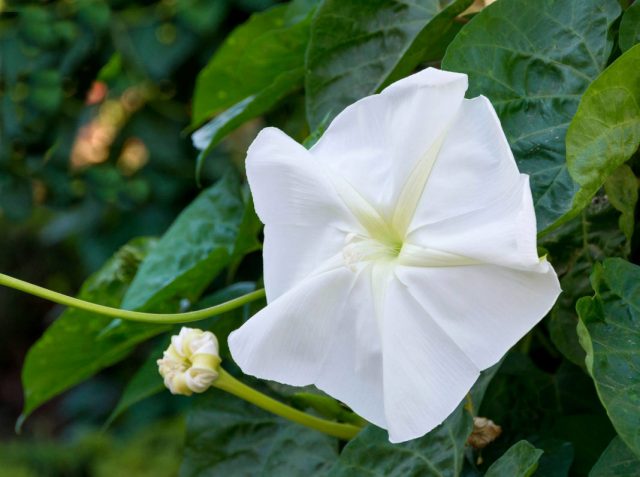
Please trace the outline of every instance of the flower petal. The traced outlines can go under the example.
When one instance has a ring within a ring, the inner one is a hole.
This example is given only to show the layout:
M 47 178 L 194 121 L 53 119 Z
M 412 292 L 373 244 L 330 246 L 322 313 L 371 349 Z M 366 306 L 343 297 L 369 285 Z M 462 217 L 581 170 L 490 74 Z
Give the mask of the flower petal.
M 488 262 L 517 267 L 535 266 L 538 262 L 536 246 L 536 219 L 527 176 L 520 174 L 497 117 L 489 101 L 482 96 L 471 100 L 465 100 L 456 121 L 456 126 L 450 130 L 443 144 L 413 219 L 408 237 L 410 243 Z
M 422 436 L 440 424 L 459 404 L 479 376 L 479 370 L 409 293 L 406 287 L 399 280 L 393 279 L 387 287 L 385 310 L 382 318 L 384 391 L 385 412 L 390 442 L 401 442 Z
M 245 373 L 259 377 L 297 386 L 314 384 L 336 398 L 345 402 L 364 418 L 381 426 L 385 425 L 382 396 L 382 360 L 371 300 L 371 290 L 364 271 L 356 274 L 344 266 L 330 271 L 311 276 L 271 303 L 229 336 L 229 345 L 233 358 Z
M 284 224 L 344 228 L 352 229 L 357 222 L 344 205 L 324 171 L 306 149 L 276 128 L 265 128 L 259 134 L 249 148 L 246 161 L 247 175 L 254 201 L 255 210 L 264 224 Z
M 440 268 L 398 267 L 395 272 L 400 281 L 406 285 L 410 293 L 478 368 L 483 370 L 498 362 L 507 351 L 545 316 L 555 302 L 560 292 L 557 276 L 549 263 L 543 260 L 536 271 L 516 270 L 493 265 L 480 265 Z
M 455 116 L 464 96 L 467 85 L 466 75 L 428 68 L 391 85 L 379 94 L 367 97 L 348 107 L 335 118 L 321 138 L 310 151 L 318 160 L 343 177 L 371 204 L 383 214 L 390 216 L 402 188 L 416 164 L 446 129 Z
M 347 234 L 337 228 L 326 226 L 303 226 L 272 224 L 267 224 L 264 230 L 263 261 L 265 287 L 268 304 L 314 272 L 326 267 L 322 266 L 338 255 L 342 263 L 342 249 L 345 243 Z

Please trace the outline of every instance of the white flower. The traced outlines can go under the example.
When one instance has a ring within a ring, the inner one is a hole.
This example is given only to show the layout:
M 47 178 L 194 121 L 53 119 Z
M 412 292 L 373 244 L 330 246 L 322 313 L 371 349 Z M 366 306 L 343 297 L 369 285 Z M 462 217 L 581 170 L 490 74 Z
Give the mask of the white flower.
M 467 76 L 428 68 L 389 86 L 382 93 L 362 99 L 339 114 L 316 145 L 308 151 L 276 128 L 263 129 L 248 151 L 247 172 L 258 215 L 265 224 L 264 269 L 268 306 L 231 335 L 229 342 L 234 359 L 247 374 L 300 386 L 313 384 L 343 402 L 372 423 L 388 429 L 392 443 L 420 437 L 442 422 L 459 404 L 482 370 L 492 366 L 549 311 L 561 291 L 552 265 L 537 257 L 536 222 L 527 175 L 520 174 L 493 108 L 485 97 L 464 100 Z
M 165 386 L 174 394 L 190 395 L 194 392 L 201 393 L 207 390 L 218 377 L 218 369 L 220 362 L 218 342 L 214 334 L 208 331 L 183 327 L 178 335 L 171 336 L 171 346 L 163 353 L 163 358 L 158 360 L 159 371 L 164 379 Z

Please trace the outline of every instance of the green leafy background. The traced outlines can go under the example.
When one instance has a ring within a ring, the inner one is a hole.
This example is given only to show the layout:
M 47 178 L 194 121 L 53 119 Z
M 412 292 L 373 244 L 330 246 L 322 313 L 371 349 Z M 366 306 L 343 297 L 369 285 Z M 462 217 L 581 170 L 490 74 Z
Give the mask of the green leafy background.
M 0 360 L 7 370 L 0 379 L 0 476 L 143 475 L 164 476 L 451 476 L 632 477 L 640 473 L 640 261 L 637 230 L 640 129 L 640 3 L 627 0 L 419 0 L 216 0 L 133 1 L 78 0 L 0 3 L 0 271 L 98 303 L 135 310 L 166 312 L 205 308 L 262 287 L 261 230 L 244 176 L 245 151 L 261 127 L 272 124 L 309 146 L 344 107 L 427 65 L 468 74 L 468 98 L 484 94 L 494 105 L 521 171 L 530 175 L 538 223 L 539 248 L 559 273 L 563 292 L 553 309 L 497 366 L 483 373 L 470 395 L 443 424 L 419 440 L 390 445 L 385 431 L 370 425 L 346 443 L 273 416 L 220 390 L 189 398 L 172 396 L 165 390 L 155 363 L 177 327 L 129 323 L 56 306 L 0 289 L 0 335 L 5 338 Z M 265 304 L 258 301 L 197 325 L 217 333 L 226 370 L 275 398 L 309 412 L 352 421 L 349 410 L 313 388 L 296 389 L 243 376 L 229 356 L 225 337 Z M 467 444 L 475 416 L 488 417 L 503 428 L 500 437 L 480 451 Z

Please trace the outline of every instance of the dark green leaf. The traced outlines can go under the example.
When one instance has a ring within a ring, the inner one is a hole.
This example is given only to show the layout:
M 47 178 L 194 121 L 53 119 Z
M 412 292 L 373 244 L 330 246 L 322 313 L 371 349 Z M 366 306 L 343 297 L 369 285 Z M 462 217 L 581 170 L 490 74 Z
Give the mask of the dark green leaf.
M 590 472 L 588 477 L 637 477 L 640 466 L 640 460 L 630 450 L 621 438 L 616 436 L 600 457 Z
M 551 439 L 537 440 L 533 441 L 533 444 L 544 452 L 538 463 L 538 467 L 535 475 L 543 477 L 569 477 L 570 471 L 574 458 L 574 449 L 571 442 L 550 438 Z
M 593 264 L 612 256 L 626 257 L 627 247 L 624 236 L 617 226 L 618 221 L 622 218 L 604 195 L 598 195 L 581 214 L 544 237 L 542 244 L 548 251 L 549 259 L 560 276 L 560 281 L 563 292 L 553 308 L 548 323 L 551 339 L 560 352 L 572 362 L 584 367 L 584 351 L 579 343 L 576 329 L 578 318 L 575 308 L 578 299 L 592 292 L 589 277 Z
M 543 451 L 534 447 L 528 442 L 523 440 L 512 446 L 502 457 L 492 464 L 485 475 L 487 477 L 528 477 L 532 475 L 537 468 L 539 459 L 543 453 Z
M 173 308 L 185 299 L 193 303 L 216 275 L 229 264 L 233 257 L 245 208 L 243 201 L 239 182 L 235 174 L 228 173 L 216 184 L 204 192 L 182 212 L 151 253 L 145 259 L 124 298 L 123 307 L 130 309 L 157 309 L 171 305 Z
M 252 115 L 259 114 L 271 107 L 274 103 L 302 82 L 305 52 L 309 36 L 310 12 L 305 15 L 291 15 L 288 5 L 279 5 L 264 12 L 255 14 L 245 23 L 236 28 L 227 38 L 210 62 L 198 75 L 193 102 L 193 125 L 198 125 L 225 110 L 233 108 L 212 127 L 214 137 L 218 137 Z
M 620 48 L 624 51 L 628 50 L 636 44 L 640 42 L 640 3 L 636 1 L 625 11 L 621 21 L 619 35 L 619 40 Z
M 613 45 L 610 28 L 620 14 L 620 7 L 616 0 L 502 0 L 484 9 L 465 26 L 451 43 L 442 63 L 443 69 L 467 73 L 469 77 L 469 98 L 483 94 L 490 99 L 497 111 L 521 171 L 530 175 L 539 231 L 545 230 L 571 209 L 573 197 L 577 189 L 566 168 L 564 138 L 570 121 L 577 109 L 580 97 L 591 82 L 605 67 Z
M 307 108 L 307 117 L 311 130 L 315 130 L 327 117 L 332 118 L 348 105 L 365 96 L 375 93 L 389 82 L 409 73 L 423 60 L 438 58 L 455 28 L 453 18 L 464 10 L 471 2 L 464 0 L 429 0 L 416 3 L 397 0 L 378 0 L 366 2 L 355 0 L 327 0 L 322 4 L 314 18 L 307 56 L 307 73 L 305 81 Z
M 164 340 L 160 345 L 155 347 L 147 359 L 127 384 L 119 401 L 116 407 L 112 412 L 105 423 L 105 427 L 108 426 L 117 418 L 129 408 L 139 402 L 160 392 L 165 389 L 162 378 L 159 374 L 157 360 L 162 356 L 163 352 L 168 346 L 168 340 Z
M 400 444 L 390 444 L 386 431 L 372 425 L 368 426 L 346 445 L 338 461 L 329 472 L 329 477 L 349 477 L 355 475 L 367 475 L 385 477 L 403 477 L 409 475 L 432 476 L 456 476 L 460 473 L 463 463 L 464 446 L 472 428 L 472 418 L 461 404 L 454 413 L 442 424 L 424 437 Z
M 168 329 L 168 326 L 136 323 L 113 319 L 76 309 L 68 309 L 52 324 L 28 352 L 22 372 L 22 379 L 25 396 L 25 405 L 21 419 L 25 418 L 36 408 L 48 400 L 127 356 L 137 344 Z M 78 295 L 81 299 L 108 306 L 119 307 L 123 296 L 144 256 L 153 249 L 154 241 L 146 239 L 136 239 L 123 248 L 97 272 L 86 281 Z
M 578 329 L 581 343 L 587 354 L 586 365 L 595 383 L 598 394 L 618 434 L 636 455 L 640 456 L 640 267 L 620 259 L 613 258 L 595 266 L 591 279 L 595 293 L 595 297 L 584 297 L 578 301 L 577 308 L 580 318 Z
M 390 444 L 386 431 L 372 425 L 367 426 L 363 431 L 347 444 L 340 457 L 329 473 L 329 477 L 349 477 L 355 475 L 367 475 L 388 477 L 413 475 L 420 476 L 459 476 L 463 466 L 465 445 L 473 427 L 471 415 L 464 409 L 464 401 L 442 424 L 422 438 L 399 444 Z M 499 363 L 481 374 L 471 391 L 473 405 L 477 408 L 481 405 L 486 388 L 502 363 Z
M 198 396 L 187 418 L 187 431 L 185 457 L 180 472 L 181 477 L 233 476 L 238 477 L 271 476 L 306 477 L 318 475 L 337 457 L 337 440 L 315 431 L 270 414 L 250 404 L 216 389 L 212 389 L 202 396 Z
M 573 204 L 575 209 L 581 209 L 601 187 L 608 176 L 635 153 L 640 145 L 640 45 L 637 45 L 622 55 L 597 78 L 589 87 L 582 98 L 577 112 L 569 127 L 566 140 L 568 168 L 572 178 L 580 187 Z

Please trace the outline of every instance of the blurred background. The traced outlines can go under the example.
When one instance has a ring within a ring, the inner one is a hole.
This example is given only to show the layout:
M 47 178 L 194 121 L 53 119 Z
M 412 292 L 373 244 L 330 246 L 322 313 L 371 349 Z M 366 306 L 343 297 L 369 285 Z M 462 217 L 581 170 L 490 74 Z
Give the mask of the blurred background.
M 196 153 L 189 138 L 190 104 L 196 76 L 228 32 L 252 13 L 273 6 L 273 0 L 169 0 L 157 1 L 83 0 L 18 2 L 0 0 L 0 265 L 0 271 L 67 294 L 75 294 L 83 280 L 132 237 L 161 234 L 199 191 L 194 176 Z M 13 430 L 22 407 L 20 370 L 27 349 L 62 310 L 47 302 L 0 287 L 0 476 L 63 475 L 117 475 L 118 469 L 127 468 L 130 475 L 176 475 L 181 455 L 182 423 L 173 416 L 183 402 L 164 393 L 149 400 L 107 430 L 100 429 L 118 399 L 125 379 L 137 366 L 136 356 L 49 403 L 29 418 L 19 436 Z M 203 185 L 212 183 L 228 161 L 241 160 L 256 127 L 238 130 L 215 151 L 203 170 Z

